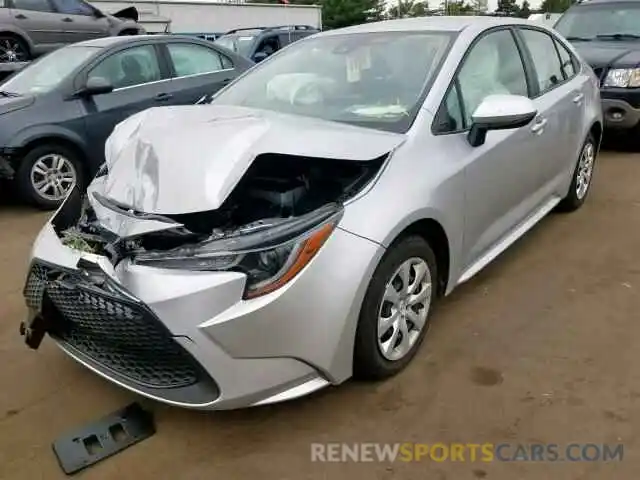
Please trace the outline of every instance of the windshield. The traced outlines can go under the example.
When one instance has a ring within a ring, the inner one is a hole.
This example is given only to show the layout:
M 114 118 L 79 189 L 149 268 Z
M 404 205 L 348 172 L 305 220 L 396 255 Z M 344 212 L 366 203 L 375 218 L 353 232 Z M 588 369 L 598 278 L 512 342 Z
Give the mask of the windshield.
M 454 35 L 450 32 L 386 32 L 314 37 L 293 44 L 262 63 L 214 98 L 212 104 L 234 105 L 313 117 L 396 132 L 407 132 L 421 105 L 424 89 L 437 72 L 441 61 L 448 50 Z
M 56 50 L 40 58 L 17 73 L 6 82 L 0 86 L 0 90 L 23 95 L 30 94 L 46 93 L 55 89 L 71 73 L 100 49 L 96 47 L 72 46 Z
M 223 47 L 233 51 L 242 56 L 247 57 L 249 56 L 251 51 L 251 47 L 255 39 L 255 35 L 226 35 L 221 37 L 214 42 L 215 43 Z
M 608 35 L 622 37 L 640 36 L 640 3 L 628 3 L 603 4 L 588 6 L 584 5 L 570 9 L 563 15 L 555 26 L 556 30 L 569 40 L 592 40 L 599 37 Z

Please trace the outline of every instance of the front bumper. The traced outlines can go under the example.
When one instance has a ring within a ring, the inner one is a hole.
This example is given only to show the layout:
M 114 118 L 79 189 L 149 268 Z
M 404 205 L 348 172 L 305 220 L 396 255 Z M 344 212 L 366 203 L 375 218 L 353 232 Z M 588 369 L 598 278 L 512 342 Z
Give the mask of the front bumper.
M 608 99 L 602 98 L 602 108 L 605 128 L 625 130 L 635 128 L 640 122 L 640 109 L 632 107 L 627 101 L 616 99 Z
M 640 89 L 606 87 L 601 89 L 601 99 L 604 123 L 606 128 L 612 129 L 625 130 L 635 128 L 640 122 Z
M 32 315 L 46 316 L 49 322 L 56 321 L 62 326 L 49 334 L 66 353 L 95 372 L 121 386 L 142 395 L 177 406 L 201 409 L 229 409 L 277 402 L 299 397 L 328 385 L 341 383 L 351 375 L 354 335 L 362 299 L 370 278 L 383 252 L 382 247 L 338 228 L 316 256 L 298 276 L 276 292 L 248 301 L 242 300 L 245 277 L 238 273 L 171 271 L 133 265 L 123 260 L 114 270 L 105 258 L 80 253 L 63 245 L 49 222 L 39 234 L 32 252 L 32 265 L 25 289 L 25 297 Z M 86 270 L 77 266 L 82 257 L 99 266 L 101 281 L 82 275 Z

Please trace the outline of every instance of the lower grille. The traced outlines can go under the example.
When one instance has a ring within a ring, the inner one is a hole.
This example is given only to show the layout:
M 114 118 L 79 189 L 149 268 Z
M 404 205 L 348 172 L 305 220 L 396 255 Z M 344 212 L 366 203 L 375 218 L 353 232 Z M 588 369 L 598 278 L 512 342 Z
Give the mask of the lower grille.
M 96 363 L 138 384 L 151 388 L 173 388 L 186 387 L 199 382 L 202 370 L 197 363 L 172 337 L 170 333 L 147 307 L 126 297 L 116 289 L 99 286 L 77 273 L 59 273 L 36 263 L 32 268 L 25 287 L 25 298 L 29 307 L 43 310 L 43 315 L 53 315 L 60 326 L 52 335 L 63 344 L 88 357 Z

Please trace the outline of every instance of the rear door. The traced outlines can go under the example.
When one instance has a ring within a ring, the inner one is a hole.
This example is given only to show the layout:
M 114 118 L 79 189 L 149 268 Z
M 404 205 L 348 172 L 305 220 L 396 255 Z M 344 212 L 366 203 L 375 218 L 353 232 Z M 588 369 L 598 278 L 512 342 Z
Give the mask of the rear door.
M 151 107 L 164 105 L 169 94 L 170 76 L 160 54 L 156 44 L 150 43 L 141 45 L 130 46 L 110 53 L 92 64 L 77 78 L 77 86 L 81 87 L 90 77 L 103 77 L 112 83 L 114 90 L 110 93 L 95 96 L 81 100 L 86 114 L 85 120 L 87 132 L 96 157 L 103 158 L 104 143 L 113 130 L 115 125 L 136 113 Z
M 11 17 L 11 22 L 17 27 L 28 34 L 34 45 L 36 55 L 48 52 L 65 44 L 62 25 L 59 21 L 59 16 L 55 11 L 52 4 L 49 0 L 8 0 L 6 4 L 10 7 Z
M 168 42 L 161 45 L 165 52 L 173 78 L 170 87 L 170 97 L 166 99 L 166 104 L 194 104 L 205 95 L 213 94 L 232 80 L 237 76 L 236 67 L 233 63 L 232 59 L 217 49 L 197 43 L 183 42 Z
M 535 88 L 532 98 L 538 110 L 538 118 L 534 121 L 540 125 L 539 133 L 547 138 L 542 144 L 539 156 L 541 161 L 539 176 L 544 189 L 550 194 L 556 191 L 559 185 L 565 183 L 567 167 L 575 162 L 582 139 L 578 138 L 581 131 L 582 108 L 584 95 L 580 96 L 581 86 L 575 76 L 566 79 L 555 41 L 550 34 L 542 30 L 527 26 L 517 28 L 518 36 L 525 52 L 529 73 Z
M 80 0 L 51 0 L 54 7 L 57 13 L 57 21 L 65 42 L 68 43 L 73 43 L 96 38 L 105 37 L 109 35 L 109 22 L 106 17 L 100 17 L 96 16 L 95 10 L 85 3 Z

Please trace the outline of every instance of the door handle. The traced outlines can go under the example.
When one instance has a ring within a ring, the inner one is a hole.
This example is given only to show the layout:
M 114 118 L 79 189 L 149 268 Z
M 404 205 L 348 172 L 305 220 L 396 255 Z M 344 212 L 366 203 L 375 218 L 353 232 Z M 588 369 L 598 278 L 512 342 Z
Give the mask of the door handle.
M 69 18 L 70 17 L 66 17 L 61 21 L 66 22 L 73 22 L 73 19 Z
M 573 102 L 579 105 L 584 97 L 584 93 L 580 92 L 575 96 L 572 98 Z
M 547 122 L 547 118 L 538 117 L 536 120 L 535 124 L 530 128 L 533 133 L 540 134 L 542 133 L 545 126 Z
M 154 98 L 155 101 L 167 101 L 173 98 L 173 95 L 168 93 L 159 93 L 161 94 L 157 94 Z
M 20 13 L 20 14 L 15 15 L 15 18 L 18 19 L 22 20 L 23 19 L 27 19 L 27 15 L 26 17 L 25 15 Z

